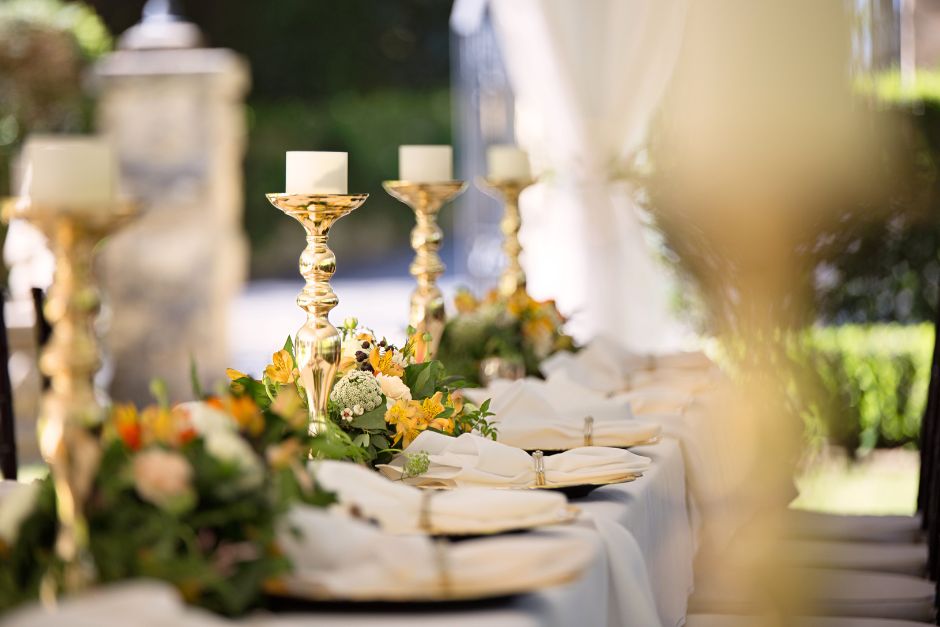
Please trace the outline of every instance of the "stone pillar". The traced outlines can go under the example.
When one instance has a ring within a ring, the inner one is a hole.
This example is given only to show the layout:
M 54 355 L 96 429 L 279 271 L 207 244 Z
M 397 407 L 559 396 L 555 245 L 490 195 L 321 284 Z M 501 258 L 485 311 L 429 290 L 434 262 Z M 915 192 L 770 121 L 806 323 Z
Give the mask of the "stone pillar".
M 196 361 L 204 385 L 223 379 L 228 357 L 228 311 L 246 276 L 247 247 L 242 228 L 243 197 L 242 166 L 246 135 L 246 118 L 243 103 L 249 80 L 246 62 L 230 50 L 198 48 L 198 29 L 170 13 L 168 2 L 150 1 L 143 22 L 125 33 L 120 49 L 102 60 L 95 70 L 99 130 L 114 138 L 121 163 L 124 191 L 141 202 L 141 217 L 104 246 L 102 276 L 105 298 L 106 349 L 112 375 L 111 394 L 116 401 L 150 401 L 149 382 L 157 377 L 167 382 L 172 400 L 191 399 L 189 367 L 191 355 Z

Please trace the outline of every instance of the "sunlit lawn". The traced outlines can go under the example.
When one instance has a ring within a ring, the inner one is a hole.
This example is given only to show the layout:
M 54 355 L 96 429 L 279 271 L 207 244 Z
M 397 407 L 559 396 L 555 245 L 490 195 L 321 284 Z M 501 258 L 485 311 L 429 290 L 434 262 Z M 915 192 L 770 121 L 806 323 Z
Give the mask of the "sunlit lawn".
M 910 514 L 915 511 L 918 482 L 919 457 L 916 451 L 894 449 L 873 452 L 861 461 L 851 463 L 839 451 L 829 453 L 806 469 L 796 480 L 800 494 L 793 507 L 839 513 L 864 514 Z

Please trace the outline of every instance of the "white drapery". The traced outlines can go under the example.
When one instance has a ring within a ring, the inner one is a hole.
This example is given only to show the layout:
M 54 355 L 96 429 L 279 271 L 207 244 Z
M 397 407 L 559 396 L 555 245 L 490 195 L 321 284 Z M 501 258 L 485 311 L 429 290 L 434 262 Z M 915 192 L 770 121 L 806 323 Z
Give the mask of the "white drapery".
M 670 275 L 656 258 L 636 213 L 629 184 L 616 178 L 627 160 L 640 146 L 650 119 L 665 88 L 680 47 L 686 0 L 489 0 L 496 28 L 516 99 L 516 140 L 529 152 L 534 168 L 545 176 L 542 182 L 526 191 L 521 200 L 523 219 L 521 237 L 530 292 L 537 298 L 555 297 L 562 312 L 572 315 L 571 330 L 580 341 L 603 333 L 637 349 L 660 350 L 676 343 L 682 329 L 668 311 Z

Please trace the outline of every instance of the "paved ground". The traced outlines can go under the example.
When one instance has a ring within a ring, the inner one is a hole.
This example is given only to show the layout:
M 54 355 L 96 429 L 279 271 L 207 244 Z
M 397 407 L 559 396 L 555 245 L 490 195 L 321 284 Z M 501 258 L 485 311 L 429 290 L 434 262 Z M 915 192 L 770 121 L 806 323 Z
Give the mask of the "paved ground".
M 294 334 L 304 321 L 304 313 L 296 306 L 295 299 L 304 284 L 299 281 L 262 281 L 249 284 L 233 306 L 230 322 L 231 367 L 257 375 L 269 361 L 272 353 L 282 346 L 286 337 Z M 331 322 L 338 327 L 347 316 L 357 316 L 361 324 L 394 341 L 402 341 L 408 322 L 408 304 L 415 282 L 410 277 L 334 280 L 332 284 L 341 304 L 330 315 Z M 465 283 L 459 279 L 448 279 L 440 282 L 449 307 L 455 290 Z

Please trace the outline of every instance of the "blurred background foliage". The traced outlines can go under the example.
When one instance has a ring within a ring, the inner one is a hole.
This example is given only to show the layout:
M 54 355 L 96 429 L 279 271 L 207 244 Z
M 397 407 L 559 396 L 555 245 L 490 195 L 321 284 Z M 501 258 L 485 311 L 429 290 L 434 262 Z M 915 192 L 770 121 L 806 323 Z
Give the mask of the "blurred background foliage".
M 348 276 L 367 266 L 370 275 L 385 271 L 405 276 L 409 254 L 408 233 L 413 223 L 412 212 L 383 192 L 380 181 L 397 178 L 397 148 L 399 144 L 451 143 L 451 109 L 449 91 L 449 0 L 423 0 L 315 2 L 308 0 L 279 0 L 258 5 L 257 0 L 183 0 L 176 3 L 181 13 L 200 27 L 209 46 L 230 48 L 243 55 L 251 66 L 252 85 L 247 108 L 249 135 L 245 172 L 245 226 L 252 246 L 251 271 L 252 278 L 296 278 L 296 249 L 282 244 L 286 238 L 296 241 L 296 232 L 288 221 L 275 219 L 263 194 L 283 189 L 285 150 L 339 150 L 349 152 L 349 190 L 372 195 L 364 207 L 343 220 L 331 238 L 331 246 L 344 261 L 337 276 Z M 139 21 L 145 0 L 86 0 L 116 36 Z M 444 231 L 451 231 L 452 212 L 442 213 Z

